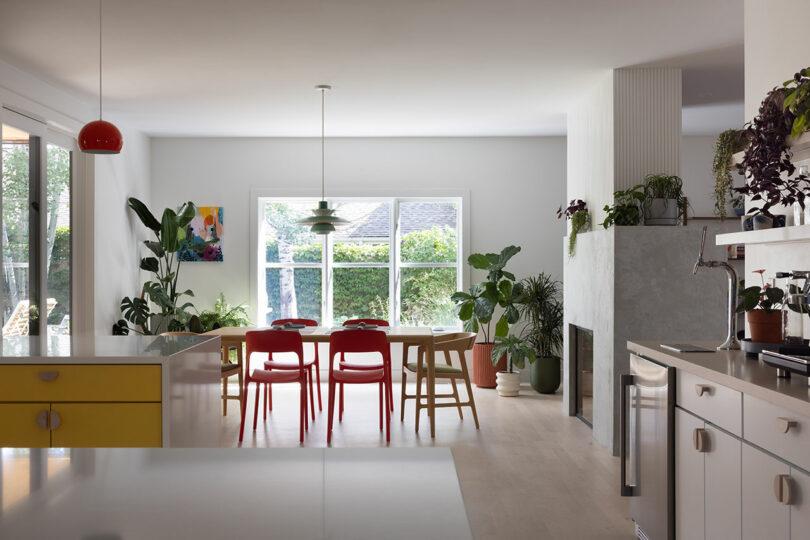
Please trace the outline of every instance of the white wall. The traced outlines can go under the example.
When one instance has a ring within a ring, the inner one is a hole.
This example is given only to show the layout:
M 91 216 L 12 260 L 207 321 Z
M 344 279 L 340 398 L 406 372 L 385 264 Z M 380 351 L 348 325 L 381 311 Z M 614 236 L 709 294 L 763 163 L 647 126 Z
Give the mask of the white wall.
M 396 189 L 408 194 L 430 194 L 432 190 L 469 190 L 470 244 L 472 252 L 498 251 L 508 244 L 522 245 L 523 251 L 513 259 L 510 268 L 519 278 L 543 271 L 562 279 L 562 257 L 559 247 L 565 224 L 556 218 L 555 211 L 565 198 L 565 137 L 522 137 L 518 138 L 362 138 L 328 139 L 326 146 L 326 193 L 363 195 L 365 189 Z M 221 290 L 231 303 L 251 303 L 249 280 L 249 206 L 251 188 L 289 189 L 297 191 L 320 188 L 320 140 L 305 138 L 275 138 L 267 139 L 153 138 L 151 142 L 151 196 L 153 212 L 190 200 L 201 205 L 219 205 L 224 207 L 223 263 L 184 263 L 181 268 L 180 287 L 194 290 L 198 309 L 210 308 Z
M 712 172 L 712 166 L 714 155 L 714 147 L 717 136 L 694 135 L 692 136 L 683 136 L 681 143 L 681 174 L 684 184 L 684 194 L 688 199 L 690 206 L 689 217 L 714 217 L 714 176 Z M 743 186 L 743 176 L 733 172 L 736 187 Z M 730 203 L 727 207 L 727 216 L 734 216 Z M 737 127 L 741 127 L 743 123 L 741 118 Z M 735 125 L 728 128 L 733 129 Z
M 806 0 L 745 0 L 745 108 L 746 122 L 754 117 L 763 98 L 774 87 L 791 78 L 796 71 L 810 64 L 807 53 L 810 48 L 810 36 L 806 29 L 806 17 L 798 14 L 805 14 L 808 6 Z M 810 252 L 804 244 L 780 246 L 747 246 L 745 266 L 747 283 L 759 283 L 759 277 L 751 272 L 757 269 L 766 269 L 766 277 L 771 276 L 777 271 L 810 269 Z

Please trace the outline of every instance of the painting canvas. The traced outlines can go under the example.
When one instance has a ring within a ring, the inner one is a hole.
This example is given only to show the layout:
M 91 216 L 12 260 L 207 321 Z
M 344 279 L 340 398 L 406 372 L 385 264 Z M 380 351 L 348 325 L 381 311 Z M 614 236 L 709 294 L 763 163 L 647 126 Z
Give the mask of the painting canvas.
M 183 261 L 194 262 L 223 262 L 222 244 L 223 232 L 223 208 L 218 206 L 197 206 L 197 213 L 186 229 L 187 241 L 186 246 L 207 242 L 212 242 L 199 250 L 185 248 L 181 250 L 180 256 Z

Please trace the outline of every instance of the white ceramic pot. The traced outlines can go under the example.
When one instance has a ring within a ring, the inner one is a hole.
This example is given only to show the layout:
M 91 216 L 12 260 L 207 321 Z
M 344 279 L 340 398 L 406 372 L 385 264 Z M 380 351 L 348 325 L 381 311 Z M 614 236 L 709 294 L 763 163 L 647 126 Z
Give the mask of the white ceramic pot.
M 511 372 L 501 371 L 496 373 L 497 390 L 500 396 L 515 397 L 519 395 L 520 385 L 520 376 L 519 372 Z

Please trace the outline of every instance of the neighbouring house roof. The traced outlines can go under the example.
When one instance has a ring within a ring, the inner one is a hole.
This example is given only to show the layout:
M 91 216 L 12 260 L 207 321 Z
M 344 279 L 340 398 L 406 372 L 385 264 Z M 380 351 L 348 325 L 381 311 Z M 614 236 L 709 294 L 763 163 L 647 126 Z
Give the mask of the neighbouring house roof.
M 390 206 L 386 204 L 373 203 L 361 204 L 354 204 L 337 209 L 336 213 L 341 217 L 350 221 L 350 224 L 340 229 L 338 235 L 343 238 L 357 239 L 362 238 L 388 238 L 390 226 Z M 413 202 L 400 204 L 400 230 L 403 235 L 411 232 L 428 229 L 434 226 L 456 228 L 457 222 L 455 203 Z

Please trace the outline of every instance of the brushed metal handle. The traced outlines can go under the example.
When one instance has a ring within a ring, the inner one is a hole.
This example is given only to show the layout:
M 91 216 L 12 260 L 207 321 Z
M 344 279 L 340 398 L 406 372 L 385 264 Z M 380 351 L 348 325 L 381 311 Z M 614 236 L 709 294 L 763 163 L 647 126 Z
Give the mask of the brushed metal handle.
M 702 428 L 695 428 L 693 431 L 693 444 L 695 449 L 699 452 L 708 452 L 708 434 L 706 430 Z
M 49 415 L 48 411 L 44 410 L 37 413 L 36 418 L 36 423 L 38 427 L 42 430 L 49 430 Z
M 620 399 L 620 479 L 621 485 L 620 492 L 621 496 L 634 496 L 637 494 L 634 486 L 627 484 L 627 471 L 628 443 L 627 439 L 628 433 L 628 411 L 629 403 L 628 399 L 629 395 L 628 391 L 628 387 L 633 385 L 635 381 L 633 374 L 620 374 L 620 381 L 621 390 Z
M 792 505 L 792 499 L 790 475 L 780 474 L 774 477 L 774 494 L 777 501 L 785 505 Z
M 702 384 L 696 384 L 695 386 L 695 390 L 698 397 L 700 397 L 705 393 L 711 395 L 712 391 L 712 387 L 708 385 Z
M 61 424 L 61 417 L 57 411 L 50 411 L 50 430 L 54 430 L 59 428 Z
M 779 430 L 783 433 L 787 433 L 790 429 L 798 426 L 798 422 L 794 420 L 788 418 L 782 417 L 778 417 L 777 420 Z
M 51 382 L 57 378 L 59 374 L 59 371 L 52 370 L 54 371 L 38 371 L 38 378 L 44 382 Z

